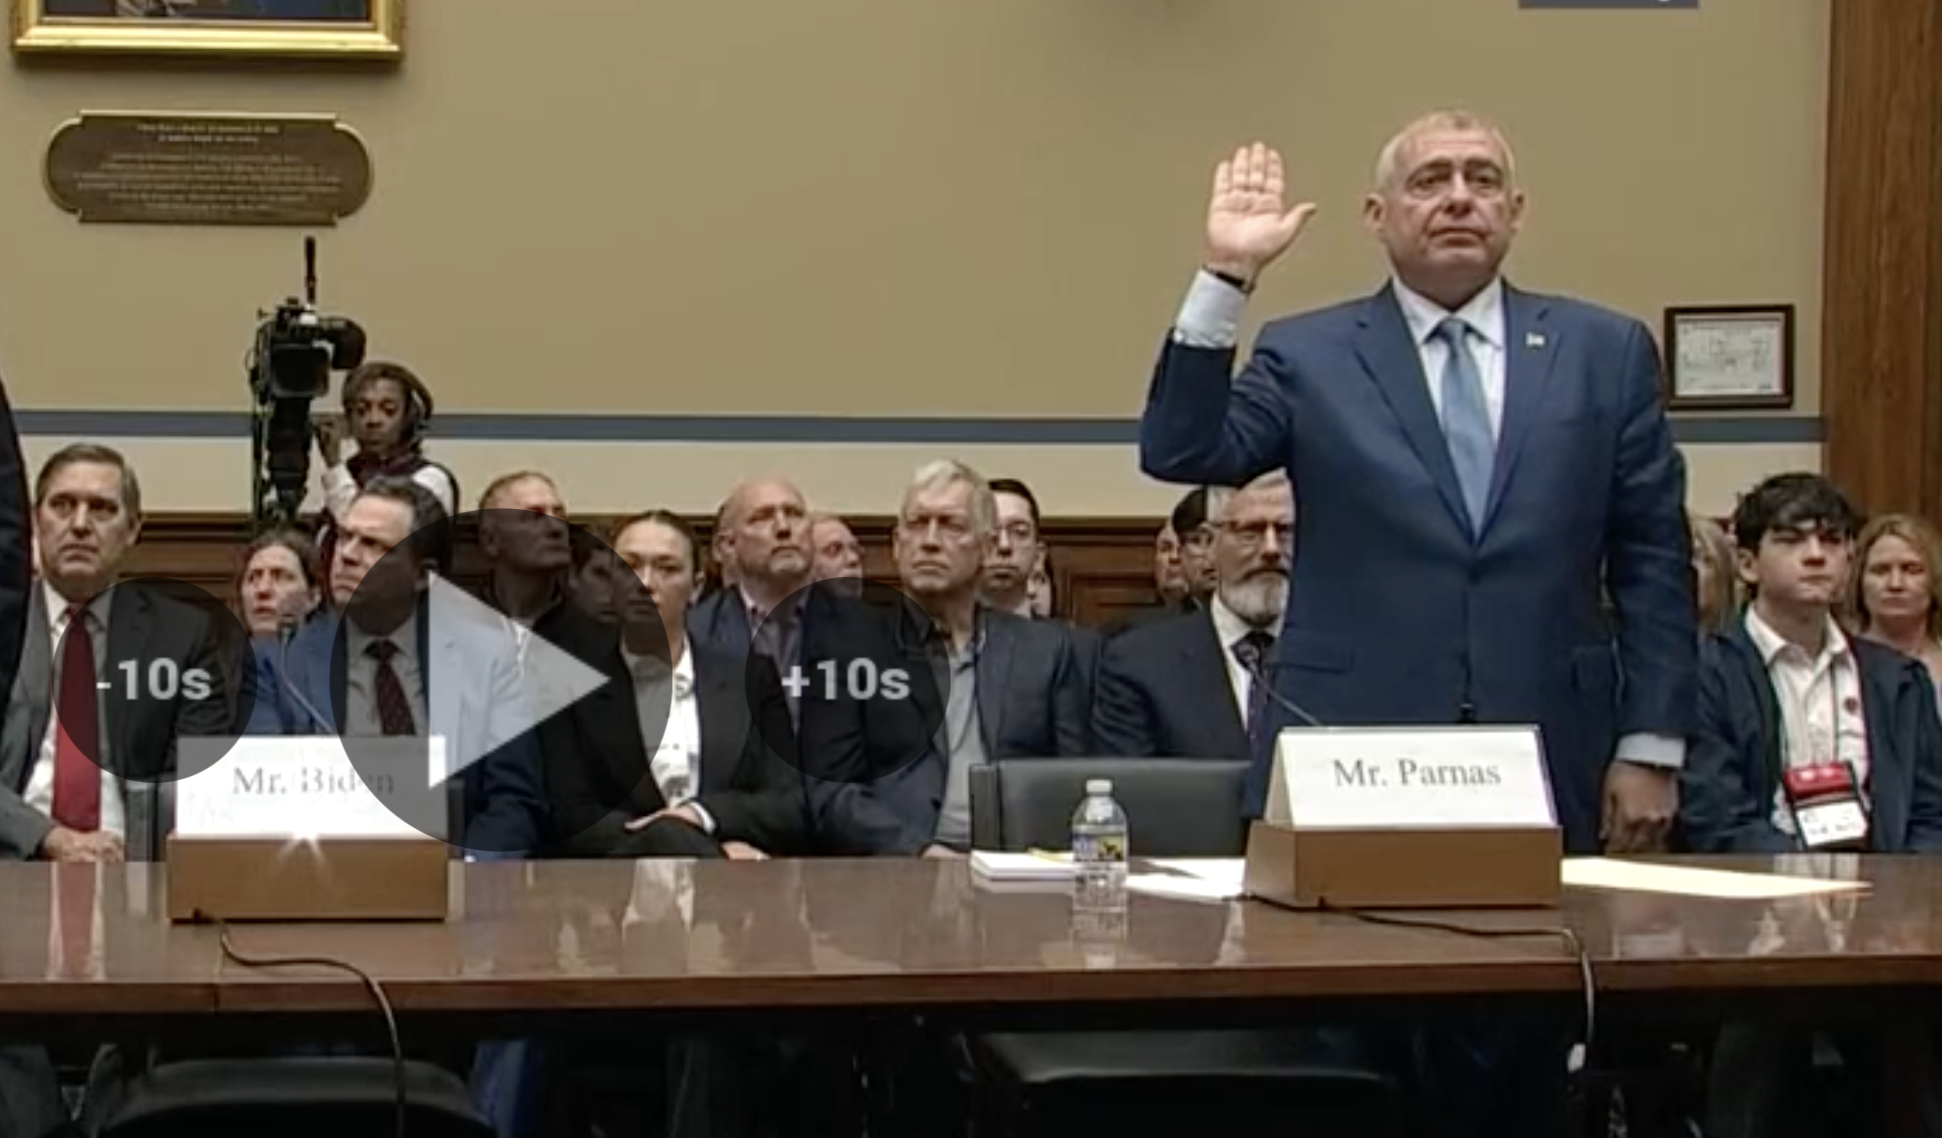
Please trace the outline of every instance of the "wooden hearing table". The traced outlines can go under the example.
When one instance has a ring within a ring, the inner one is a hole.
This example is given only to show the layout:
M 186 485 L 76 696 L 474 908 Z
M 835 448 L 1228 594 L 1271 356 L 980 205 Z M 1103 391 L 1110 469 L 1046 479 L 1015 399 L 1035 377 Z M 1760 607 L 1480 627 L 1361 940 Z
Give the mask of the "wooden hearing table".
M 232 925 L 233 944 L 251 956 L 328 955 L 361 966 L 381 981 L 403 1022 L 499 1035 L 607 1020 L 750 1019 L 913 1012 L 975 1024 L 1143 1025 L 1275 1022 L 1299 1014 L 1421 1014 L 1436 1001 L 1539 1002 L 1570 1014 L 1580 989 L 1580 968 L 1557 937 L 1477 939 L 1440 931 L 1370 925 L 1350 916 L 1133 896 L 1124 929 L 1101 931 L 1077 924 L 1067 895 L 978 886 L 963 861 L 837 860 L 756 862 L 506 862 L 455 867 L 455 916 L 443 924 Z M 1569 890 L 1563 911 L 1402 914 L 1505 929 L 1569 925 L 1591 955 L 1602 1017 L 1829 1016 L 1917 1032 L 1936 1022 L 1942 979 L 1942 857 L 1791 859 L 1784 868 L 1858 876 L 1872 886 L 1866 894 L 1767 902 Z M 170 924 L 165 915 L 166 867 L 0 864 L 0 1035 L 91 1040 L 126 1029 L 157 1040 L 231 1024 L 250 1032 L 300 1036 L 331 1017 L 371 1018 L 370 994 L 350 975 L 318 968 L 256 970 L 225 961 L 217 927 Z M 1703 859 L 1717 867 L 1766 871 L 1772 859 Z

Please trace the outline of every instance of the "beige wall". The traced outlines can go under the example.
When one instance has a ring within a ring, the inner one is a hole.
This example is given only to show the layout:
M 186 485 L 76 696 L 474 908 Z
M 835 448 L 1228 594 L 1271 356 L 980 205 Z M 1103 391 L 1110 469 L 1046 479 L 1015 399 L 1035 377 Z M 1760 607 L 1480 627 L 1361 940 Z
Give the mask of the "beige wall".
M 325 304 L 366 322 L 381 353 L 409 360 L 435 384 L 442 410 L 1125 417 L 1137 414 L 1150 355 L 1193 263 L 1210 163 L 1234 143 L 1259 135 L 1288 151 L 1299 190 L 1324 207 L 1298 258 L 1263 287 L 1258 311 L 1299 307 L 1372 287 L 1381 269 L 1354 219 L 1373 153 L 1393 126 L 1430 105 L 1470 104 L 1509 124 L 1533 205 L 1512 273 L 1525 286 L 1588 295 L 1656 324 L 1664 304 L 1787 300 L 1799 306 L 1799 413 L 1816 413 L 1827 0 L 1710 0 L 1697 12 L 1525 12 L 1506 0 L 754 0 L 675 4 L 620 0 L 425 0 L 412 6 L 407 63 L 397 73 L 11 65 L 0 73 L 0 356 L 15 403 L 29 408 L 242 408 L 241 358 L 257 308 L 297 288 L 301 262 L 296 232 L 80 227 L 46 200 L 38 168 L 46 137 L 81 108 L 337 112 L 367 137 L 377 184 L 367 208 L 322 240 Z M 184 443 L 174 467 L 153 481 L 157 507 L 191 507 L 246 472 L 230 447 Z M 1075 511 L 1143 510 L 1158 492 L 1082 447 L 1059 493 Z M 833 485 L 871 485 L 908 468 L 873 447 L 822 456 Z M 699 453 L 710 473 L 741 462 L 734 447 L 621 448 L 652 468 Z M 1750 465 L 1694 459 L 1698 496 L 1731 495 L 1704 472 Z

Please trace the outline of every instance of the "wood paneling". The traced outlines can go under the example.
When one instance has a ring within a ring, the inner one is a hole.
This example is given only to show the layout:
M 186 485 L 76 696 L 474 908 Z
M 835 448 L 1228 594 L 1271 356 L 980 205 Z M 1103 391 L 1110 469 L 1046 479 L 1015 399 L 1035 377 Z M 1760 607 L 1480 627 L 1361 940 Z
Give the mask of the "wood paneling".
M 1055 574 L 1055 594 L 1060 613 L 1085 624 L 1105 625 L 1134 609 L 1157 604 L 1152 578 L 1152 541 L 1162 519 L 1047 519 L 1043 527 Z M 230 601 L 249 532 L 248 520 L 240 514 L 177 513 L 152 515 L 145 521 L 142 537 L 132 557 L 131 574 L 166 576 L 190 582 Z M 865 572 L 874 579 L 891 580 L 894 576 L 889 554 L 890 517 L 848 518 L 865 548 Z M 597 533 L 604 533 L 611 516 L 584 516 L 573 520 Z M 460 551 L 457 575 L 463 579 L 477 572 L 477 561 Z M 689 518 L 706 541 L 710 518 Z
M 1942 517 L 1942 300 L 1942 0 L 1836 0 L 1831 9 L 1824 289 L 1823 382 L 1827 472 L 1867 511 L 1911 510 Z

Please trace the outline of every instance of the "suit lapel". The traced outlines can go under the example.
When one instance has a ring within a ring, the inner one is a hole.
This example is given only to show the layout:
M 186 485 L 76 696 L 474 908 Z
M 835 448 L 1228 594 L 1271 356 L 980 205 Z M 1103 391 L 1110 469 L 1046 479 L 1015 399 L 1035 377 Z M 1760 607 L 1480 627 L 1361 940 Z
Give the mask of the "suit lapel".
M 987 760 L 994 760 L 1001 757 L 997 742 L 1001 737 L 1002 719 L 1008 680 L 1015 652 L 1009 636 L 1004 635 L 1004 622 L 988 620 L 979 612 L 973 638 L 982 636 L 982 644 L 978 646 L 974 670 L 980 734 Z
M 1895 747 L 1895 740 L 1905 737 L 1894 717 L 1899 707 L 1896 697 L 1901 675 L 1900 667 L 1876 668 L 1872 657 L 1851 649 L 1861 681 L 1864 726 L 1867 734 L 1868 786 L 1877 813 L 1884 797 L 1883 790 L 1892 787 L 1899 801 L 1907 801 L 1912 795 L 1912 765 L 1903 762 Z M 1933 698 L 1925 691 L 1924 698 Z
M 31 585 L 25 644 L 22 649 L 16 686 L 25 720 L 24 738 L 12 743 L 18 750 L 19 768 L 16 774 L 16 791 L 24 792 L 37 759 L 41 742 L 45 737 L 52 704 L 52 661 L 49 620 L 41 584 L 37 577 Z
M 1412 448 L 1431 476 L 1447 509 L 1467 535 L 1470 524 L 1447 444 L 1430 395 L 1419 352 L 1391 287 L 1386 287 L 1363 304 L 1354 345 L 1361 364 L 1383 394 Z
M 1559 348 L 1557 331 L 1548 325 L 1548 303 L 1540 298 L 1527 296 L 1505 284 L 1503 289 L 1506 337 L 1504 346 L 1505 386 L 1504 405 L 1485 519 L 1478 532 L 1484 532 L 1494 517 L 1543 398 Z
M 1182 643 L 1180 682 L 1188 688 L 1188 706 L 1223 709 L 1208 721 L 1215 735 L 1216 754 L 1241 757 L 1249 754 L 1244 715 L 1228 677 L 1226 654 L 1221 644 L 1210 613 L 1204 612 L 1191 622 L 1191 630 Z

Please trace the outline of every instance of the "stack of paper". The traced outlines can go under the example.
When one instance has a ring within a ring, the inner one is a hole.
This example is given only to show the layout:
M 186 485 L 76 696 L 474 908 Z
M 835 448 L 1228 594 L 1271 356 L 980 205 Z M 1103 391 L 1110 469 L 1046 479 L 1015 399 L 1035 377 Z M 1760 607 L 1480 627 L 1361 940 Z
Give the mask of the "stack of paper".
M 972 872 L 982 878 L 996 882 L 1067 881 L 1072 880 L 1075 871 L 1069 853 L 1015 853 L 984 851 L 973 851 L 970 857 Z

